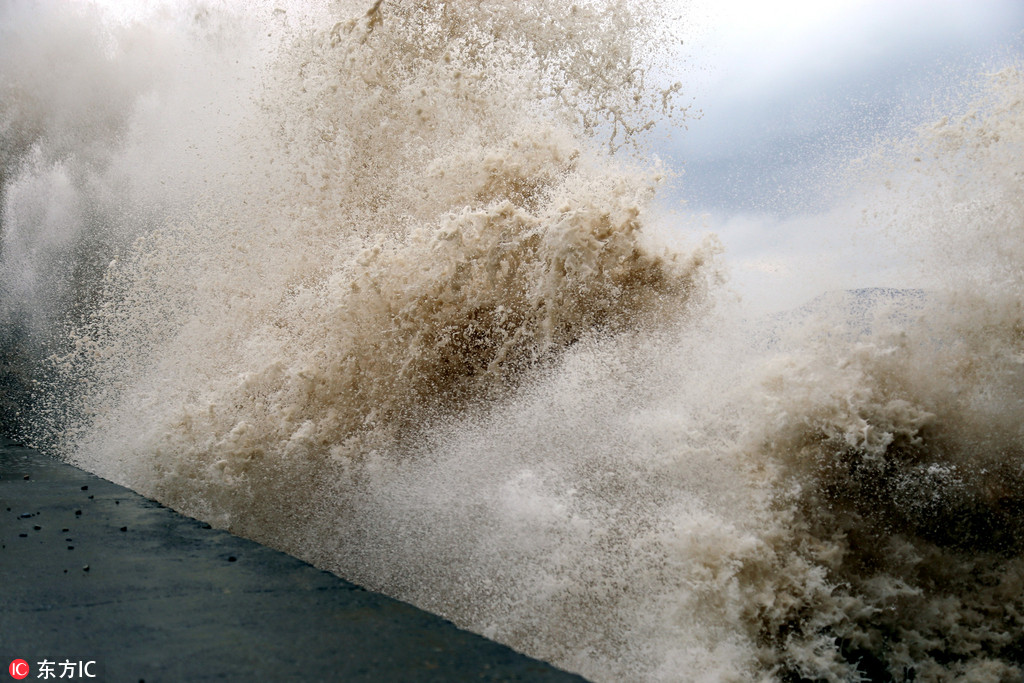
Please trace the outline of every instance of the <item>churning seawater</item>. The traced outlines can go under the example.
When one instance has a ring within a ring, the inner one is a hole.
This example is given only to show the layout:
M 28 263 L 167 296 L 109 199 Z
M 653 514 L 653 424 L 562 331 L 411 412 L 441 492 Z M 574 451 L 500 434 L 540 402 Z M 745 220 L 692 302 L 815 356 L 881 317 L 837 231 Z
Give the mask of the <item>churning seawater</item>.
M 0 9 L 0 302 L 4 427 L 81 466 L 183 511 L 450 618 L 458 624 L 598 681 L 899 680 L 1019 681 L 1024 673 L 1024 77 L 1015 67 L 979 79 L 970 98 L 906 139 L 878 147 L 868 174 L 886 180 L 865 209 L 930 277 L 927 289 L 837 291 L 792 314 L 757 318 L 725 294 L 729 260 L 713 237 L 674 235 L 668 247 L 654 200 L 666 172 L 644 149 L 644 131 L 687 113 L 679 87 L 658 85 L 671 65 L 670 13 L 624 2 L 384 2 L 283 10 L 185 2 L 127 21 L 82 4 L 7 2 Z

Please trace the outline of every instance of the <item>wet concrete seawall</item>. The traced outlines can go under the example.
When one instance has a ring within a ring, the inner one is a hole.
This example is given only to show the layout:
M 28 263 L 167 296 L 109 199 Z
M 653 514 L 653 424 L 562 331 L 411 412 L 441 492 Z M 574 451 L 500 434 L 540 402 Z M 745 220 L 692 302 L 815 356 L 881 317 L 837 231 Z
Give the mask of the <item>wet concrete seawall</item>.
M 0 653 L 3 666 L 21 658 L 29 667 L 28 681 L 40 678 L 47 663 L 57 679 L 112 681 L 298 680 L 307 681 L 580 681 L 584 679 L 524 656 L 409 605 L 366 590 L 287 555 L 181 515 L 131 491 L 6 439 L 0 439 Z

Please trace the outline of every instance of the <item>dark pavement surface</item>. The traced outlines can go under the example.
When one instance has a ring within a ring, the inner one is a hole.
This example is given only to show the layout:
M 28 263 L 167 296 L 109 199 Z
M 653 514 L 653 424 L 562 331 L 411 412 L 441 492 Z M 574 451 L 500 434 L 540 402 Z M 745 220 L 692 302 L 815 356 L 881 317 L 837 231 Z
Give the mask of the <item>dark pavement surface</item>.
M 3 667 L 20 658 L 31 668 L 27 680 L 52 680 L 153 682 L 202 681 L 509 681 L 579 682 L 583 679 L 524 656 L 409 605 L 363 589 L 294 558 L 190 519 L 117 485 L 9 441 L 0 438 L 0 658 Z

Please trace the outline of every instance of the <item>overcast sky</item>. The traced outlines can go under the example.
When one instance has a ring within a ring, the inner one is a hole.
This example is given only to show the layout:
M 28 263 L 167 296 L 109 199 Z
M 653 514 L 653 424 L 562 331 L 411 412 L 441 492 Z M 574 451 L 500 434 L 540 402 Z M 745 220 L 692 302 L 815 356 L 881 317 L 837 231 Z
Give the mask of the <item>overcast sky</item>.
M 932 98 L 973 74 L 1007 61 L 1007 54 L 1024 40 L 1024 0 L 698 0 L 690 13 L 695 24 L 696 69 L 685 75 L 704 116 L 689 124 L 689 131 L 676 137 L 672 159 L 685 165 L 688 201 L 703 208 L 731 208 L 791 210 L 804 193 L 797 182 L 801 167 L 823 155 L 840 154 L 894 127 L 904 126 L 925 115 Z
M 842 225 L 844 212 L 829 191 L 829 179 L 839 175 L 850 159 L 871 148 L 876 136 L 897 134 L 936 117 L 936 107 L 980 73 L 997 69 L 1024 52 L 1024 0 L 695 0 L 688 11 L 693 64 L 680 76 L 703 114 L 661 150 L 670 165 L 685 171 L 672 196 L 686 198 L 688 213 L 704 215 L 703 223 L 725 242 L 736 288 L 755 304 L 776 308 L 795 304 L 823 288 L 901 283 L 884 281 L 892 263 L 885 244 L 865 245 L 847 240 L 853 226 Z M 848 279 L 833 277 L 844 270 Z

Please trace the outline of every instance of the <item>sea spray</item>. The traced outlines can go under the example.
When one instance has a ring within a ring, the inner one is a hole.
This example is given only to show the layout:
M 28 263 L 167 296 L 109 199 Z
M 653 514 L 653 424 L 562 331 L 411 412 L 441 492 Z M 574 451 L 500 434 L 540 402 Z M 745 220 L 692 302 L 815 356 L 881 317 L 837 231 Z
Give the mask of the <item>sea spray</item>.
M 668 42 L 661 13 L 621 3 L 401 3 L 385 1 L 269 21 L 272 51 L 239 52 L 230 11 L 188 12 L 186 42 L 199 54 L 233 54 L 199 82 L 242 84 L 227 96 L 146 82 L 102 162 L 84 166 L 133 170 L 128 185 L 74 185 L 73 199 L 109 186 L 130 188 L 97 214 L 113 237 L 86 255 L 100 266 L 77 287 L 72 315 L 57 307 L 63 340 L 33 416 L 33 437 L 70 459 L 191 514 L 280 548 L 596 680 L 1018 680 L 1024 663 L 1022 364 L 1019 72 L 994 75 L 968 111 L 879 151 L 891 189 L 872 193 L 868 215 L 888 216 L 935 276 L 926 290 L 831 294 L 807 315 L 753 319 L 721 293 L 723 259 L 715 240 L 692 237 L 670 251 L 651 234 L 653 197 L 666 170 L 626 145 L 678 103 L 678 87 L 657 85 L 658 60 Z M 49 187 L 55 166 L 17 161 L 7 187 Z M 183 92 L 183 106 L 166 110 L 179 135 L 152 147 L 169 92 Z M 39 224 L 6 189 L 4 226 Z M 146 182 L 169 165 L 171 185 Z M 193 122 L 178 115 L 199 102 Z
M 158 466 L 209 467 L 235 491 L 233 476 L 279 466 L 279 456 L 299 453 L 313 471 L 326 456 L 356 457 L 378 439 L 387 441 L 435 412 L 450 412 L 468 400 L 486 398 L 578 340 L 651 324 L 701 302 L 710 274 L 710 244 L 686 256 L 661 252 L 644 241 L 641 216 L 658 177 L 614 162 L 587 140 L 607 117 L 612 138 L 645 126 L 628 122 L 630 113 L 646 111 L 631 43 L 616 49 L 617 61 L 568 59 L 558 36 L 572 25 L 606 42 L 637 31 L 633 16 L 611 7 L 544 13 L 486 4 L 460 12 L 428 5 L 377 6 L 365 16 L 318 32 L 284 52 L 262 110 L 242 136 L 258 170 L 236 197 L 195 209 L 189 217 L 148 234 L 106 273 L 107 302 L 92 311 L 74 334 L 78 351 L 66 358 L 69 378 L 89 377 L 90 383 L 72 403 L 87 411 L 61 425 L 78 461 L 88 462 L 83 440 L 110 442 L 125 418 L 100 416 L 91 406 L 135 412 L 152 400 L 154 415 L 185 430 L 156 426 Z M 581 124 L 576 109 L 591 98 L 588 89 L 575 99 L 563 91 L 572 77 L 593 80 L 595 68 L 611 85 Z M 560 18 L 550 36 L 533 25 Z M 656 98 L 659 109 L 670 105 L 671 88 Z M 581 73 L 563 73 L 556 65 L 565 60 Z M 211 382 L 196 404 L 199 377 Z
M 868 318 L 841 313 L 838 321 L 813 319 L 788 337 L 799 342 L 765 366 L 766 410 L 763 431 L 750 452 L 776 474 L 773 506 L 786 530 L 772 545 L 780 557 L 815 570 L 792 586 L 776 585 L 772 600 L 759 608 L 760 639 L 782 654 L 780 674 L 809 678 L 892 680 L 1015 680 L 1022 675 L 1022 531 L 1024 527 L 1024 372 L 1022 368 L 1022 277 L 1020 175 L 1015 169 L 1021 146 L 1019 100 L 1022 81 L 1018 68 L 987 76 L 979 94 L 960 113 L 921 128 L 916 135 L 880 149 L 873 168 L 885 168 L 887 190 L 866 215 L 891 222 L 890 234 L 910 252 L 922 254 L 929 289 L 899 295 Z
M 0 7 L 0 186 L 2 197 L 0 253 L 0 350 L 6 360 L 0 378 L 3 389 L 3 431 L 24 434 L 37 383 L 49 377 L 44 360 L 50 354 L 68 352 L 67 329 L 94 309 L 107 265 L 142 236 L 184 214 L 209 190 L 212 179 L 229 176 L 238 160 L 227 145 L 225 132 L 236 127 L 257 72 L 247 66 L 262 59 L 250 37 L 249 18 L 233 16 L 229 22 L 218 22 L 198 4 L 193 13 L 155 9 L 149 23 L 114 21 L 90 4 L 15 1 Z

